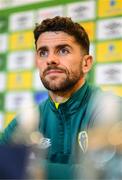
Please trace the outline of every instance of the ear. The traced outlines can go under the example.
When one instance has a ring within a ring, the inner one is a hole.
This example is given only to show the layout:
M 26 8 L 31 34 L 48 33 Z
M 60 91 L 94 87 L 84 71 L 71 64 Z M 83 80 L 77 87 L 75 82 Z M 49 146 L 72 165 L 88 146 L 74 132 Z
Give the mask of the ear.
M 83 59 L 82 60 L 82 69 L 84 74 L 87 74 L 90 70 L 92 66 L 93 60 L 92 56 L 90 55 L 84 55 Z

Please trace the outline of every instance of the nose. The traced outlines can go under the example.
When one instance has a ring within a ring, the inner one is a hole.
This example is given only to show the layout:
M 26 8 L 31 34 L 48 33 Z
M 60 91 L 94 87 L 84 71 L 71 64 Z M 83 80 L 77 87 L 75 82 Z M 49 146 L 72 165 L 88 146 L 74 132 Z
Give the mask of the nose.
M 58 65 L 59 63 L 59 59 L 58 58 L 55 54 L 51 54 L 48 56 L 47 63 L 48 65 L 53 64 Z

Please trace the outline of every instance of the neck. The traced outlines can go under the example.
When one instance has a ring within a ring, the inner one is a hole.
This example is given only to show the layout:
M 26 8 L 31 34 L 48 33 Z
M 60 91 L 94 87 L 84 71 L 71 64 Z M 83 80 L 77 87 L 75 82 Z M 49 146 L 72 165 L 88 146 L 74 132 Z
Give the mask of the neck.
M 77 91 L 80 87 L 82 87 L 85 82 L 84 78 L 83 80 L 81 80 L 76 84 L 72 87 L 73 88 L 68 91 L 61 92 L 57 91 L 59 92 L 55 92 L 49 91 L 49 94 L 51 98 L 54 102 L 61 103 L 65 102 L 67 100 L 71 97 L 73 93 Z

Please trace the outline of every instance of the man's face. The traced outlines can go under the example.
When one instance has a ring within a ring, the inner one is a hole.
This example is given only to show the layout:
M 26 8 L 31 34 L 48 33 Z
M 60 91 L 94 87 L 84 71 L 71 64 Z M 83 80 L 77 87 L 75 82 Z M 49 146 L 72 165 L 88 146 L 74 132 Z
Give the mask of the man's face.
M 37 41 L 37 49 L 36 62 L 38 69 L 39 67 L 41 81 L 47 89 L 53 92 L 59 92 L 66 91 L 70 89 L 76 84 L 83 79 L 82 62 L 83 54 L 80 45 L 75 41 L 74 37 L 69 35 L 66 33 L 60 31 L 58 32 L 45 32 L 40 35 L 38 40 Z

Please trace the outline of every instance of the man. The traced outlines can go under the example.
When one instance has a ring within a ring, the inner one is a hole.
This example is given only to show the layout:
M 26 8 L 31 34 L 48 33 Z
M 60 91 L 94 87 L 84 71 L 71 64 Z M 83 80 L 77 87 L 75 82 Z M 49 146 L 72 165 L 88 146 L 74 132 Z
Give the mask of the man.
M 120 98 L 104 93 L 98 88 L 89 86 L 86 77 L 87 73 L 89 72 L 92 66 L 92 57 L 89 53 L 89 38 L 83 27 L 81 27 L 78 23 L 74 23 L 70 18 L 60 17 L 57 17 L 45 20 L 35 28 L 34 33 L 36 49 L 36 65 L 39 70 L 41 81 L 48 90 L 49 94 L 49 98 L 45 101 L 41 103 L 39 107 L 41 118 L 39 125 L 39 130 L 43 135 L 46 141 L 47 154 L 46 157 L 47 178 L 58 179 L 79 178 L 85 179 L 92 178 L 93 173 L 87 177 L 86 168 L 84 164 L 84 157 L 86 157 L 87 151 L 90 144 L 89 141 L 88 130 L 89 130 L 95 127 L 108 127 L 109 122 L 120 121 Z M 6 129 L 2 137 L 1 143 L 7 143 L 11 141 L 11 137 L 17 126 L 17 122 L 15 118 Z M 92 143 L 91 144 L 91 148 L 93 148 Z

